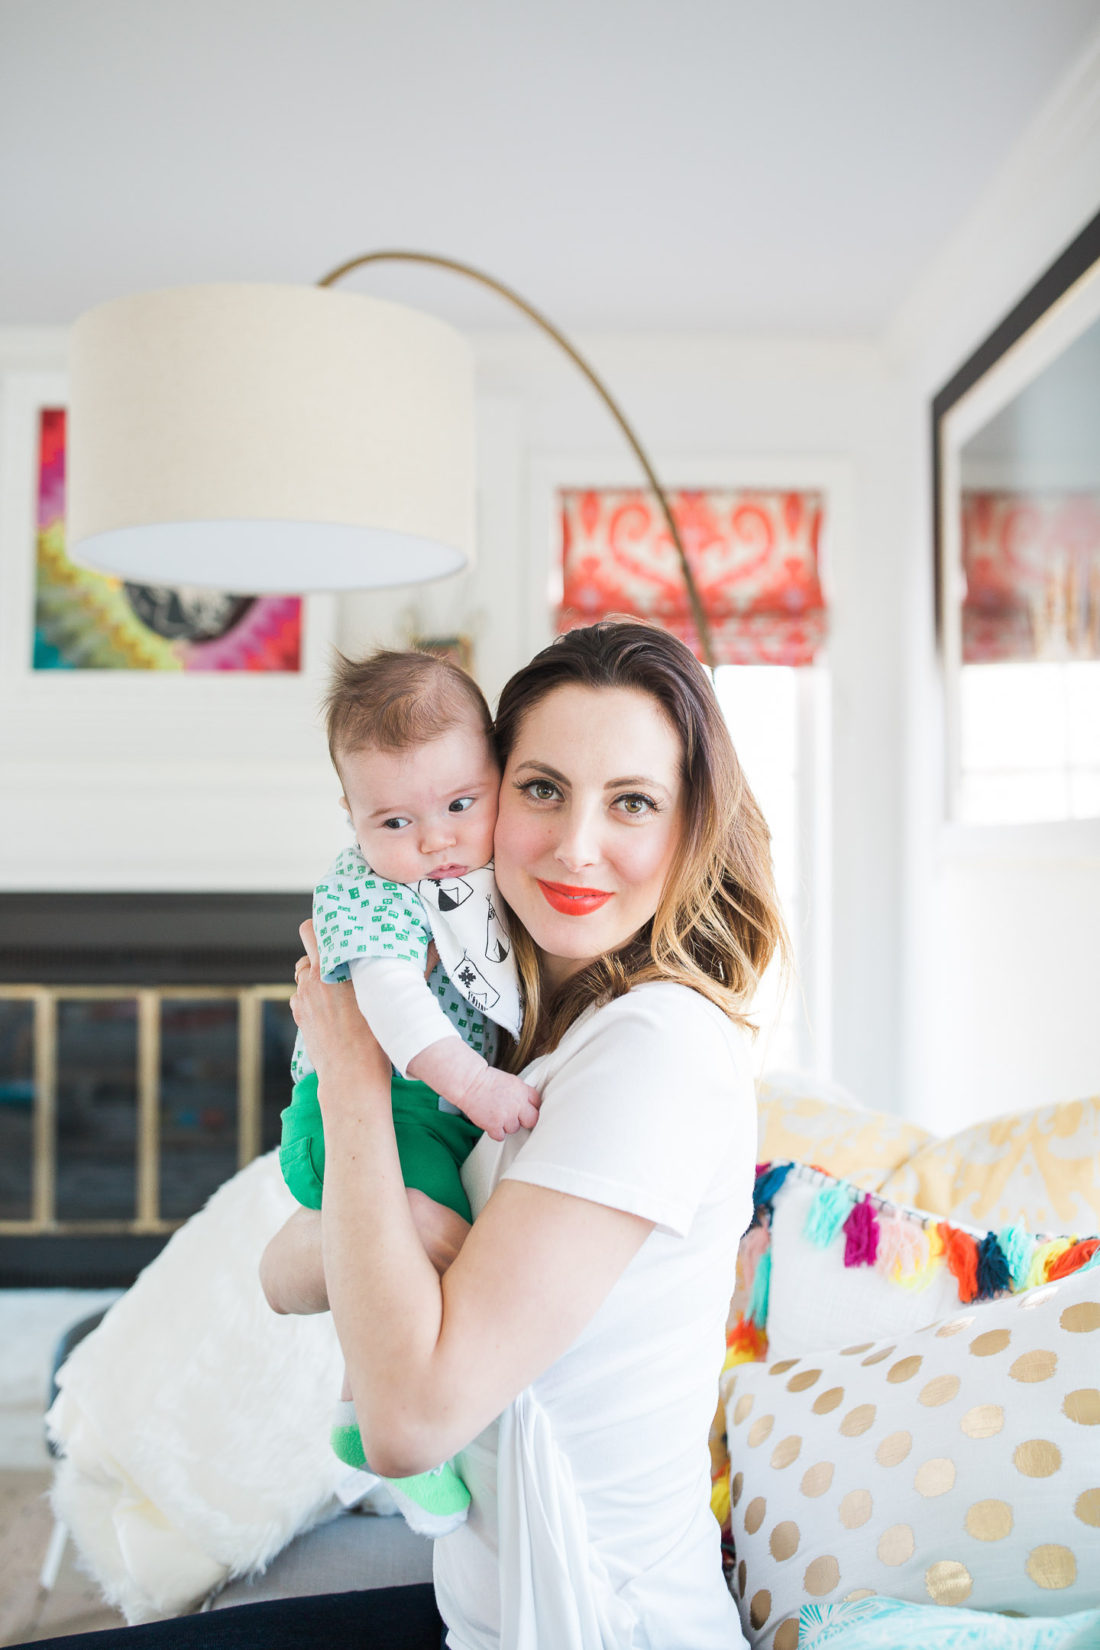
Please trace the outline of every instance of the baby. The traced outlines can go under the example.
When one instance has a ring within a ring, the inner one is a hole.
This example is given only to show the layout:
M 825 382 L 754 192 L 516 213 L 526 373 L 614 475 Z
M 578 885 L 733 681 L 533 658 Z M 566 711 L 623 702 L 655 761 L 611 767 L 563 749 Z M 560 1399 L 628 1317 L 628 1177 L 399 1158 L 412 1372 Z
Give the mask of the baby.
M 488 707 L 477 685 L 455 665 L 426 653 L 379 651 L 358 663 L 340 657 L 325 707 L 329 748 L 356 841 L 342 852 L 314 892 L 313 917 L 324 981 L 350 980 L 360 1008 L 394 1067 L 391 1089 L 395 1133 L 405 1182 L 468 1219 L 472 1218 L 458 1170 L 483 1129 L 497 1140 L 538 1120 L 539 1092 L 512 1075 L 494 1068 L 498 1025 L 518 1036 L 521 1013 L 517 976 L 490 865 L 500 783 Z M 292 1062 L 293 1098 L 284 1115 L 280 1162 L 286 1183 L 302 1205 L 320 1208 L 324 1169 L 324 1145 L 316 1077 L 299 1033 Z M 431 1536 L 445 1534 L 465 1517 L 469 1493 L 451 1464 L 387 1484 L 411 1527 Z M 353 1406 L 344 1401 L 331 1440 L 338 1455 L 352 1466 L 366 1466 Z M 429 949 L 434 940 L 439 959 L 425 980 Z

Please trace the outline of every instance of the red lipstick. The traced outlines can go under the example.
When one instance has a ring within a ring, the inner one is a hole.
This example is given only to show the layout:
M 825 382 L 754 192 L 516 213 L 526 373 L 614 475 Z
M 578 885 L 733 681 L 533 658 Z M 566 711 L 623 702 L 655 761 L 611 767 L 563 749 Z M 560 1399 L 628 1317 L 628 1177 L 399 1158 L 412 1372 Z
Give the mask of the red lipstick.
M 536 879 L 544 897 L 554 910 L 562 914 L 573 915 L 588 915 L 601 908 L 613 895 L 606 891 L 556 883 Z

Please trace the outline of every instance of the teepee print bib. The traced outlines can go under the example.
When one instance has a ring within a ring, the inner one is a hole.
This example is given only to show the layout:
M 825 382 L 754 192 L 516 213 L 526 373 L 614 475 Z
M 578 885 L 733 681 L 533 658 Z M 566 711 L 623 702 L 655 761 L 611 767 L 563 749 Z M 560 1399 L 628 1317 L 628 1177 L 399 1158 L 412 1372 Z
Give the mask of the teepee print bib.
M 490 1017 L 514 1037 L 519 1035 L 521 1015 L 517 974 L 507 931 L 500 914 L 492 865 L 472 871 L 461 878 L 423 879 L 415 887 L 432 931 L 444 970 L 471 1006 Z
M 314 892 L 313 918 L 323 977 L 328 982 L 348 978 L 348 964 L 357 958 L 387 957 L 424 967 L 429 944 L 434 937 L 444 971 L 467 1004 L 518 1037 L 521 1019 L 518 979 L 491 865 L 469 872 L 463 878 L 424 879 L 413 887 L 379 878 L 354 844 L 344 849 Z

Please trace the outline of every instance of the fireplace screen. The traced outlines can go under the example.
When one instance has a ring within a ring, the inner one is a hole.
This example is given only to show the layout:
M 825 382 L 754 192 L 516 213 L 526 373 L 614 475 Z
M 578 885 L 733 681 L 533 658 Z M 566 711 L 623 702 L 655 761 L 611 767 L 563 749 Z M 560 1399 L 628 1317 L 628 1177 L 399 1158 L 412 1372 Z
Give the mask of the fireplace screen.
M 0 1235 L 166 1234 L 195 1211 L 226 1178 L 279 1140 L 279 1113 L 289 1100 L 289 1061 L 295 1031 L 287 1005 L 290 986 L 53 986 L 0 984 Z

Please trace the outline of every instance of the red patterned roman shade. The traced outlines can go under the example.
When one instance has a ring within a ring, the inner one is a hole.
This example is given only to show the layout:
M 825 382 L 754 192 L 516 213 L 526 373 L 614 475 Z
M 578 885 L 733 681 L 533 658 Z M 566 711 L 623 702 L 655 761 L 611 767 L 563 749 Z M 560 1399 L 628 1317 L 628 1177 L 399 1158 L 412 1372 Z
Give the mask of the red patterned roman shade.
M 962 555 L 967 587 L 963 608 L 963 657 L 965 662 L 1020 661 L 1048 658 L 1100 658 L 1100 495 L 1080 493 L 1073 494 L 967 491 L 962 497 Z
M 679 491 L 668 496 L 712 632 L 715 655 L 719 664 L 811 665 L 826 639 L 826 613 L 817 560 L 824 502 L 819 492 Z M 568 490 L 560 494 L 563 538 L 563 593 L 558 615 L 559 632 L 617 613 L 629 613 L 656 621 L 700 651 L 676 550 L 655 497 L 644 491 Z

